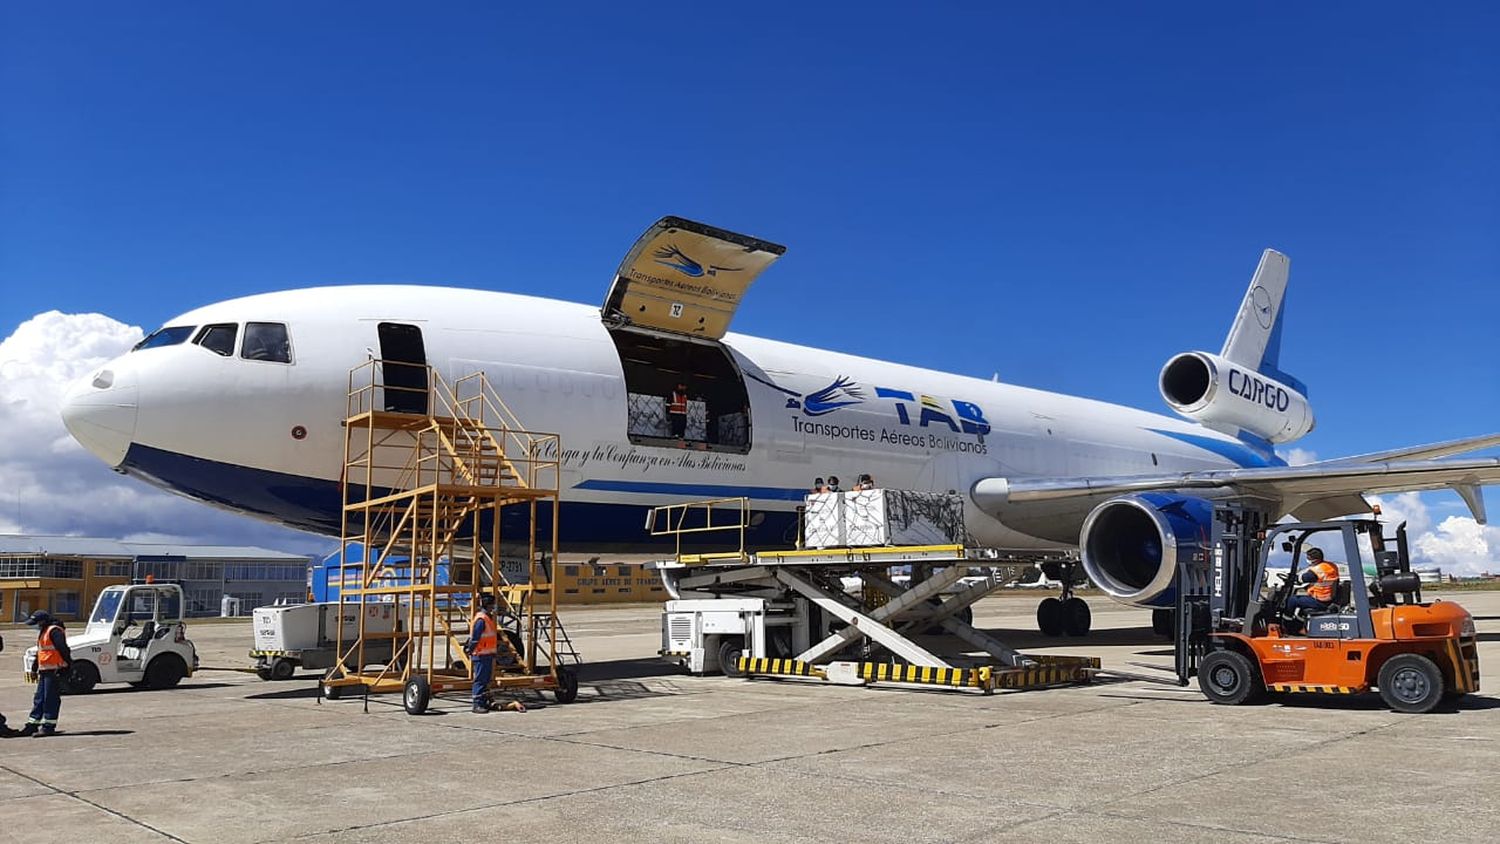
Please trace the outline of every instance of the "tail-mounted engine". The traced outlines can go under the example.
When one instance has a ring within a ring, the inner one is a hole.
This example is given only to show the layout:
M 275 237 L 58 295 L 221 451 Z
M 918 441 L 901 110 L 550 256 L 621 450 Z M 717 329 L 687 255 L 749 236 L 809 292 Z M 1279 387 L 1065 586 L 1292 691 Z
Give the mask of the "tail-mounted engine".
M 1314 416 L 1306 397 L 1298 390 L 1266 375 L 1235 364 L 1219 356 L 1204 352 L 1187 352 L 1174 357 L 1162 368 L 1159 388 L 1166 403 L 1180 415 L 1216 429 L 1247 432 L 1275 444 L 1293 441 L 1309 433 L 1314 427 Z

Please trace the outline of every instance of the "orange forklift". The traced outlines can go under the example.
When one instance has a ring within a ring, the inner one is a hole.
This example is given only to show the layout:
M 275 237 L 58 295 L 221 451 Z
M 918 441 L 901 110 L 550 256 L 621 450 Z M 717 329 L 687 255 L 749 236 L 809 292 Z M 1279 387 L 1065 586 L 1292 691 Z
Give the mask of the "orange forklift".
M 1444 700 L 1479 691 L 1477 640 L 1473 619 L 1461 605 L 1448 601 L 1422 602 L 1420 578 L 1410 568 L 1405 522 L 1388 538 L 1378 518 L 1302 523 L 1270 524 L 1267 513 L 1246 502 L 1216 506 L 1209 559 L 1184 560 L 1179 571 L 1175 655 L 1179 683 L 1184 686 L 1196 674 L 1201 691 L 1213 703 L 1233 705 L 1255 701 L 1266 693 L 1352 695 L 1377 690 L 1387 705 L 1399 712 L 1425 713 Z M 1286 606 L 1307 566 L 1304 550 L 1317 545 L 1347 562 L 1347 576 L 1340 577 L 1330 606 L 1318 611 L 1289 610 Z M 1284 581 L 1267 580 L 1267 562 L 1290 554 L 1290 568 Z M 1374 563 L 1367 571 L 1363 550 L 1369 547 Z

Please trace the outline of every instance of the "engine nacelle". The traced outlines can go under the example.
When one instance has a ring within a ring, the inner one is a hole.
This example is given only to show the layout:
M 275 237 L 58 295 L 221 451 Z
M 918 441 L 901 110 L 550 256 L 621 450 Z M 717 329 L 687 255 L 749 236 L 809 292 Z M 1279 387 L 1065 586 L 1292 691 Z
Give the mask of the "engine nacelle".
M 1309 403 L 1300 391 L 1265 375 L 1206 352 L 1186 352 L 1170 359 L 1160 373 L 1160 389 L 1164 400 L 1175 412 L 1200 423 L 1214 427 L 1242 429 L 1277 444 L 1297 439 L 1312 431 L 1315 422 Z
M 1113 498 L 1095 507 L 1084 521 L 1079 542 L 1083 566 L 1090 579 L 1116 601 L 1137 606 L 1170 607 L 1175 600 L 1175 580 L 1180 560 L 1205 560 L 1210 549 L 1213 507 L 1211 502 L 1195 497 L 1163 493 L 1142 493 Z

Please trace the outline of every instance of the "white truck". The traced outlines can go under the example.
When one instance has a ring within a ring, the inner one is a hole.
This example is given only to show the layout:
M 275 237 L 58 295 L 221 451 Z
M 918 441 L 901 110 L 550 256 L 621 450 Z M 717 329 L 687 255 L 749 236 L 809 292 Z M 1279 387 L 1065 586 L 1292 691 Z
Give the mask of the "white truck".
M 72 654 L 72 665 L 62 679 L 62 692 L 81 695 L 101 683 L 128 683 L 139 688 L 160 689 L 172 688 L 199 668 L 195 645 L 187 638 L 182 589 L 176 584 L 149 583 L 106 587 L 100 594 L 82 634 L 68 634 L 67 641 Z M 36 681 L 37 648 L 33 646 L 24 653 L 24 669 L 28 682 Z
M 249 656 L 255 660 L 255 672 L 263 680 L 289 680 L 298 669 L 321 670 L 332 668 L 338 659 L 339 623 L 343 628 L 343 643 L 346 650 L 359 636 L 359 613 L 364 612 L 365 633 L 384 633 L 396 630 L 395 605 L 388 603 L 344 604 L 342 614 L 338 602 L 279 605 L 255 608 L 252 613 L 254 644 Z M 364 656 L 366 664 L 384 664 L 390 660 L 391 640 L 367 641 Z

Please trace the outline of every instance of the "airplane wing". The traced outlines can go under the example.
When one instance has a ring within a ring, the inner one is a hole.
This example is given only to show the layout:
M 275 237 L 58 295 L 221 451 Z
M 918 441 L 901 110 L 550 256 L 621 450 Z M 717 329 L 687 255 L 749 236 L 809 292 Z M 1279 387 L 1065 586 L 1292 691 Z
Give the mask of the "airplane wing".
M 1460 493 L 1480 523 L 1486 522 L 1483 500 L 1477 492 L 1480 486 L 1500 483 L 1500 458 L 1470 458 L 1457 460 L 1418 459 L 1351 462 L 1347 459 L 1327 461 L 1300 466 L 1231 469 L 1168 474 L 1102 477 L 1019 479 L 989 478 L 975 483 L 972 496 L 983 509 L 997 509 L 1007 503 L 1052 502 L 1153 491 L 1198 491 L 1218 495 L 1226 493 L 1279 500 L 1283 510 L 1304 518 L 1324 518 L 1364 511 L 1363 494 L 1430 490 L 1451 488 Z
M 1426 460 L 1466 453 L 1500 445 L 1500 433 L 1482 436 L 1453 440 L 1444 442 L 1384 451 L 1323 461 L 1319 465 L 1333 465 L 1355 463 L 1367 463 L 1406 460 Z

